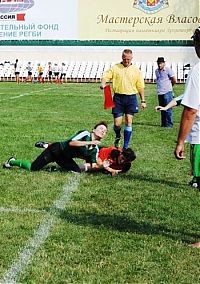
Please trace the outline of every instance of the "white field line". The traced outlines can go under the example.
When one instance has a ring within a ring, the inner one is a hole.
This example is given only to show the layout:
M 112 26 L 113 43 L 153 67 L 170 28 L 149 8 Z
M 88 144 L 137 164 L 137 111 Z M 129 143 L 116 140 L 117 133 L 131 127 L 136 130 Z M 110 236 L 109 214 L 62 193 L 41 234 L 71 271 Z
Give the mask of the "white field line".
M 40 90 L 36 91 L 33 91 L 21 94 L 17 96 L 12 97 L 3 99 L 0 100 L 0 103 L 2 101 L 6 101 L 16 99 L 18 99 L 25 96 L 29 96 L 35 93 L 40 93 L 48 90 L 52 90 L 52 88 L 47 88 L 45 89 Z
M 0 207 L 0 213 L 11 213 L 9 212 L 14 213 L 47 213 L 47 211 L 42 209 L 41 210 L 39 209 L 22 208 L 15 207 L 11 208 L 10 208 Z
M 34 255 L 37 251 L 43 244 L 50 234 L 50 231 L 58 220 L 56 213 L 56 210 L 63 210 L 70 199 L 72 193 L 78 188 L 80 180 L 80 174 L 72 174 L 67 184 L 64 186 L 62 195 L 56 200 L 54 202 L 48 214 L 40 225 L 38 229 L 34 231 L 33 237 L 29 239 L 29 240 L 25 246 L 20 252 L 17 258 L 13 262 L 11 266 L 4 275 L 2 279 L 0 279 L 0 284 L 14 284 L 19 283 L 19 278 L 21 274 L 32 261 Z

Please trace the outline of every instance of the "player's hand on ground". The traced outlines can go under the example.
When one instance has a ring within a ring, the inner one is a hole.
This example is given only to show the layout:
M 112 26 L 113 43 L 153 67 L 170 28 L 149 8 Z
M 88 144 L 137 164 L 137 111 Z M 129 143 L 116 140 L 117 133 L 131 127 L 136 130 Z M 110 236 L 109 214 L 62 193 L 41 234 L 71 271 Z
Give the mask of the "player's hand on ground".
M 191 244 L 188 246 L 195 248 L 200 248 L 200 242 L 195 243 Z
M 119 172 L 120 174 L 121 170 L 113 170 L 111 174 L 113 175 L 111 176 L 115 176 L 118 175 Z
M 103 166 L 105 169 L 109 167 L 111 163 L 110 162 L 109 160 L 104 160 L 103 162 Z
M 92 169 L 98 169 L 99 167 L 97 163 L 92 163 L 91 166 Z

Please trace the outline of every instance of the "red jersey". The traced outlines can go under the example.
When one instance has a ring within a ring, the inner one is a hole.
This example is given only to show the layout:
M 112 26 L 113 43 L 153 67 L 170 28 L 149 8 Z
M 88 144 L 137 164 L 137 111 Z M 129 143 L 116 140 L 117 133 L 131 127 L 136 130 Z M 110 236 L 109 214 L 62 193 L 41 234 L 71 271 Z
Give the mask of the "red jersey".
M 129 170 L 131 166 L 131 162 L 125 162 L 121 164 L 119 164 L 117 159 L 115 160 L 113 160 L 111 158 L 111 154 L 112 150 L 118 150 L 121 154 L 122 150 L 121 148 L 117 148 L 113 146 L 109 147 L 101 148 L 99 151 L 98 157 L 103 161 L 108 160 L 112 160 L 112 163 L 110 165 L 111 168 L 115 170 L 122 170 L 120 171 L 125 172 Z
M 99 151 L 98 157 L 103 161 L 106 160 L 111 159 L 111 156 L 110 155 L 112 150 L 117 149 L 116 147 L 113 146 L 109 147 L 101 148 Z

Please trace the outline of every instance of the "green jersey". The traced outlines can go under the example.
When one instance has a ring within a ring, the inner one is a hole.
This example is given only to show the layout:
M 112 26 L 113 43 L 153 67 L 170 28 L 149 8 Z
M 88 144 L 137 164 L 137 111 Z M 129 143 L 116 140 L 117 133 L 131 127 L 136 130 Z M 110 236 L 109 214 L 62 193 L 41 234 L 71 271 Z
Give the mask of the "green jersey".
M 92 163 L 96 163 L 98 155 L 99 149 L 97 145 L 89 145 L 77 147 L 73 146 L 70 146 L 69 143 L 71 141 L 92 141 L 92 137 L 91 133 L 85 130 L 83 130 L 78 132 L 67 140 L 60 142 L 61 148 L 65 156 L 73 158 L 80 158 L 84 159 L 88 162 Z

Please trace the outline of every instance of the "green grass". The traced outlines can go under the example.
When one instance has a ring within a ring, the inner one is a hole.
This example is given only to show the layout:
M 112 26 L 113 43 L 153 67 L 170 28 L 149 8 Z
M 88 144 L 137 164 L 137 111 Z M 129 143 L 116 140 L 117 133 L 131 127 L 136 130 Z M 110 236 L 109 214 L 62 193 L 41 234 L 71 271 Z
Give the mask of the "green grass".
M 189 248 L 188 244 L 200 239 L 199 228 L 200 212 L 199 192 L 187 185 L 191 178 L 189 174 L 189 145 L 186 146 L 187 158 L 183 161 L 177 161 L 173 154 L 178 131 L 182 107 L 174 108 L 174 129 L 164 129 L 160 127 L 160 114 L 153 111 L 157 101 L 155 85 L 146 85 L 146 99 L 148 107 L 145 111 L 141 111 L 135 116 L 133 125 L 134 133 L 130 146 L 135 150 L 137 157 L 129 173 L 112 178 L 102 174 L 81 174 L 78 190 L 73 193 L 65 208 L 55 213 L 56 224 L 51 228 L 49 237 L 34 255 L 32 260 L 19 277 L 17 283 L 132 283 L 145 284 L 156 283 L 200 283 L 199 262 L 200 250 Z M 92 129 L 95 123 L 105 119 L 109 124 L 109 134 L 102 144 L 111 145 L 114 139 L 112 127 L 113 120 L 110 110 L 103 111 L 103 98 L 98 84 L 78 84 L 52 85 L 1 83 L 0 102 L 1 163 L 11 156 L 23 159 L 33 160 L 42 151 L 33 146 L 37 140 L 60 141 L 73 134 L 80 129 Z M 0 168 L 0 208 L 31 209 L 36 212 L 0 212 L 0 279 L 1 279 L 47 215 L 51 213 L 52 203 L 57 200 L 72 174 L 61 172 L 50 173 L 46 171 L 30 172 L 16 168 L 8 170 Z M 174 90 L 177 96 L 183 92 L 184 85 L 177 85 Z

